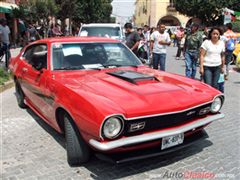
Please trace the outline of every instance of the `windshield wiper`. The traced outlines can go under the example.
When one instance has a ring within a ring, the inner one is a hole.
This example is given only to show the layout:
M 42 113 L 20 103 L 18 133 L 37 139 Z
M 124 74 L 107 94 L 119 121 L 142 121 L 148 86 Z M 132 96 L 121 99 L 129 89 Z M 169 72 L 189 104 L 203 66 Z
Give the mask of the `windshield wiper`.
M 123 67 L 128 66 L 137 68 L 139 66 L 137 65 L 127 65 L 113 64 L 104 64 L 102 65 L 106 68 L 111 67 Z
M 53 69 L 55 70 L 76 70 L 83 69 L 83 67 L 81 66 L 72 66 L 74 67 L 70 66 L 68 67 L 63 67 Z
M 117 64 L 106 64 L 102 66 L 107 67 L 112 67 L 110 66 L 120 67 L 127 67 L 128 66 L 137 68 L 139 66 L 137 65 L 129 64 L 131 65 L 123 64 L 125 65 Z
M 120 67 L 124 65 L 116 64 L 103 64 L 103 67 L 107 68 L 112 67 Z
M 90 68 L 86 68 L 86 70 L 102 70 L 104 68 L 96 67 L 92 67 Z

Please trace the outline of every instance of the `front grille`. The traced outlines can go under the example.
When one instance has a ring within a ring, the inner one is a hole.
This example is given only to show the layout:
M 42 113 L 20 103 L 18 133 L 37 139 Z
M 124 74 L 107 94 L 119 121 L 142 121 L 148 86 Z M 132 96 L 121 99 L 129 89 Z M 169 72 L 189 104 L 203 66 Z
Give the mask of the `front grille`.
M 125 121 L 125 127 L 124 134 L 125 136 L 129 136 L 133 135 L 140 134 L 143 132 L 147 132 L 149 131 L 161 129 L 168 128 L 185 124 L 199 117 L 203 117 L 204 115 L 201 114 L 201 110 L 205 108 L 209 108 L 210 110 L 211 103 L 198 107 L 182 112 L 165 115 L 162 115 L 153 117 L 149 117 L 133 120 Z M 143 124 L 143 122 L 145 123 L 145 127 L 141 129 L 133 131 L 132 131 L 131 127 L 136 126 L 136 124 Z

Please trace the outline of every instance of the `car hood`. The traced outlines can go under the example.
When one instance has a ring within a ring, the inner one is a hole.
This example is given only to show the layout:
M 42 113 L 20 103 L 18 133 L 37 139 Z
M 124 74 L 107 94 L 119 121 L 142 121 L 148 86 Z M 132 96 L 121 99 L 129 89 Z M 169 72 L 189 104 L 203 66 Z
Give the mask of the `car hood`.
M 211 101 L 217 93 L 210 87 L 200 82 L 181 76 L 160 71 L 145 67 L 140 67 L 136 68 L 122 68 L 106 69 L 98 71 L 90 71 L 82 73 L 76 72 L 61 74 L 61 78 L 57 79 L 67 87 L 80 95 L 82 91 L 87 91 L 93 94 L 102 96 L 106 98 L 123 109 L 128 117 L 132 117 L 171 112 L 183 110 Z

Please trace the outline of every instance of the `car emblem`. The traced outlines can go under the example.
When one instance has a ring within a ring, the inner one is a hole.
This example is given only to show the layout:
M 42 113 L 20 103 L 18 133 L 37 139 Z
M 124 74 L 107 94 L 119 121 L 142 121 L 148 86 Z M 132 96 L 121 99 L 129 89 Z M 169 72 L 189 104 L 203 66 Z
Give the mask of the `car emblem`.
M 144 128 L 145 126 L 145 122 L 141 122 L 139 123 L 135 123 L 130 125 L 130 130 L 128 131 L 132 132 L 140 130 Z
M 205 107 L 207 108 L 204 108 L 199 111 L 199 115 L 203 115 L 208 113 L 210 111 L 210 107 Z
M 195 113 L 197 111 L 191 111 L 186 114 L 188 116 L 189 116 Z

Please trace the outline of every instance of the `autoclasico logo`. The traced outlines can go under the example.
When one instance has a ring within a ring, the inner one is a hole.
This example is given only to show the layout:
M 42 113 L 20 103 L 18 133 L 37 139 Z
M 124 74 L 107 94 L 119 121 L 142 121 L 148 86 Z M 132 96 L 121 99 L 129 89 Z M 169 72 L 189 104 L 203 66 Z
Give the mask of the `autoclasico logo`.
M 181 178 L 188 179 L 213 179 L 215 177 L 215 173 L 211 172 L 199 171 L 194 172 L 194 171 L 177 172 L 171 172 L 167 171 L 163 174 L 162 178 L 169 178 L 173 179 L 171 178 L 183 179 Z

